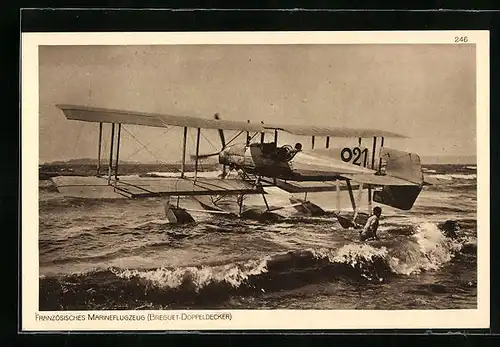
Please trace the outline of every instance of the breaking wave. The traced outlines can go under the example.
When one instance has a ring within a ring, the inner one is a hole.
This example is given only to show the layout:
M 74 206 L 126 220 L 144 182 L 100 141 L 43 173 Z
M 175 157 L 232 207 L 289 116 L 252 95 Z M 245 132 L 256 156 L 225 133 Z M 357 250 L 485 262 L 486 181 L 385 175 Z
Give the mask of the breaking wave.
M 439 180 L 444 180 L 448 181 L 457 180 L 476 180 L 477 178 L 477 174 L 432 174 L 428 176 L 435 178 L 435 179 Z
M 424 223 L 416 226 L 414 233 L 396 246 L 383 243 L 388 241 L 377 241 L 370 243 L 350 243 L 336 249 L 322 248 L 307 249 L 272 255 L 259 259 L 222 264 L 171 268 L 163 267 L 148 269 L 124 269 L 115 267 L 62 276 L 46 276 L 40 279 L 40 309 L 45 310 L 76 309 L 100 309 L 112 307 L 141 308 L 168 308 L 195 307 L 202 304 L 222 302 L 234 296 L 258 295 L 264 293 L 291 289 L 318 282 L 342 280 L 358 284 L 368 282 L 378 283 L 388 281 L 397 276 L 410 276 L 423 271 L 436 270 L 450 262 L 463 247 L 464 242 L 445 238 L 434 223 Z

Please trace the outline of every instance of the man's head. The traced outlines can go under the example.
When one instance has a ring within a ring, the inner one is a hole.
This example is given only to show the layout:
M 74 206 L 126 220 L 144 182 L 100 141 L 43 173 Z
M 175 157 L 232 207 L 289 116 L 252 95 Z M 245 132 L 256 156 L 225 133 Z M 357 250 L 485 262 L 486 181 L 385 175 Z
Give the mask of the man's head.
M 296 143 L 295 146 L 295 150 L 300 151 L 301 151 L 302 147 L 302 144 L 300 143 Z
M 373 214 L 377 216 L 378 217 L 380 217 L 382 210 L 379 206 L 377 206 L 373 208 Z

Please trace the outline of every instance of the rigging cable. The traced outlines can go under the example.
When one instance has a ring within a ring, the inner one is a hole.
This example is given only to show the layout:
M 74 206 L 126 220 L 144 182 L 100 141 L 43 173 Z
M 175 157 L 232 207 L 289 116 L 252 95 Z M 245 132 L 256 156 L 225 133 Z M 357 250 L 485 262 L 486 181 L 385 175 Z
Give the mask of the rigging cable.
M 226 147 L 239 137 L 244 131 L 239 131 L 226 145 Z
M 130 159 L 133 156 L 142 150 L 143 150 L 143 148 L 139 148 L 131 154 L 127 156 L 124 160 Z M 170 127 L 161 134 L 160 137 L 163 136 L 174 127 Z M 144 146 L 146 147 L 150 145 L 153 140 L 151 140 Z
M 82 122 L 80 124 L 76 138 L 76 141 L 73 146 L 72 153 L 73 151 L 73 156 L 75 156 L 75 152 L 76 148 L 79 144 L 80 139 L 82 131 L 83 128 L 85 124 Z
M 218 149 L 217 146 L 213 145 L 213 144 L 204 134 L 200 132 L 200 135 L 213 147 L 217 150 Z
M 157 163 L 159 163 L 163 165 L 168 168 L 169 167 L 167 163 L 166 163 L 161 160 L 144 145 L 141 141 L 125 128 L 122 125 L 122 129 L 127 133 L 140 144 L 143 148 L 145 150 L 155 159 L 156 159 Z

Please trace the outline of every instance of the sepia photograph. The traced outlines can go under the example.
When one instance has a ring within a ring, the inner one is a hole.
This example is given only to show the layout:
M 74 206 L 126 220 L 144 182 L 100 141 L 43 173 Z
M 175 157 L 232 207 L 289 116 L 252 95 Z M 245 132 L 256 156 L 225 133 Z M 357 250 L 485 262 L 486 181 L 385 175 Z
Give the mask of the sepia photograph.
M 478 240 L 489 236 L 488 220 L 479 229 L 478 174 L 489 175 L 489 168 L 480 166 L 478 148 L 488 148 L 488 137 L 477 126 L 488 119 L 488 113 L 479 116 L 478 47 L 465 36 L 450 35 L 450 43 L 418 43 L 304 42 L 297 43 L 226 40 L 221 43 L 191 42 L 187 44 L 57 43 L 37 45 L 37 150 L 36 215 L 37 232 L 29 236 L 36 249 L 36 292 L 37 318 L 48 312 L 81 312 L 87 320 L 126 320 L 119 316 L 99 318 L 99 312 L 135 311 L 160 312 L 159 320 L 169 320 L 165 314 L 179 310 L 209 310 L 213 314 L 235 310 L 272 311 L 278 310 L 376 312 L 396 311 L 415 312 L 478 310 L 481 298 L 478 289 L 480 267 L 478 257 L 489 258 L 488 249 L 479 250 Z

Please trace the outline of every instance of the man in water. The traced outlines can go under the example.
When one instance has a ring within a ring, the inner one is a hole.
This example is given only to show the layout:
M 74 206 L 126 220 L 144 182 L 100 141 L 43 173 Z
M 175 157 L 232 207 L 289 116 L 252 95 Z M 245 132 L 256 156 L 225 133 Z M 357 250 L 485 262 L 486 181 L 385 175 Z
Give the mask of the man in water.
M 379 225 L 379 221 L 380 217 L 382 211 L 380 207 L 377 206 L 373 208 L 373 213 L 368 219 L 365 225 L 361 231 L 360 232 L 360 237 L 361 241 L 363 241 L 371 239 L 378 239 L 376 233 Z

